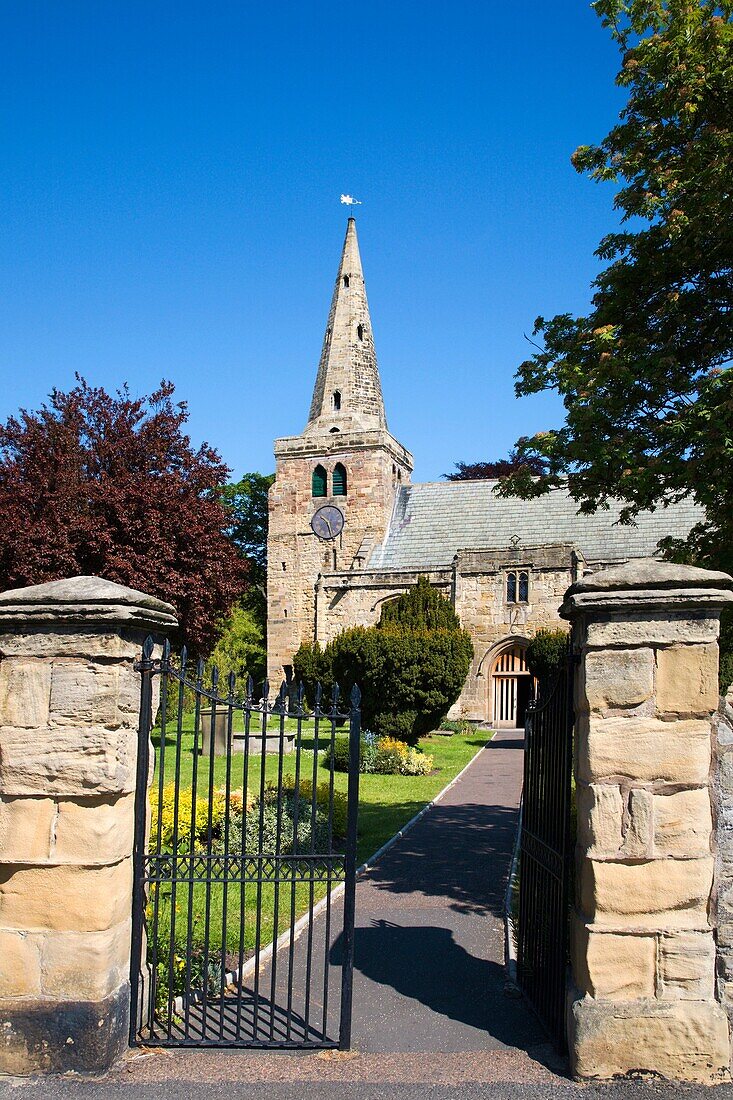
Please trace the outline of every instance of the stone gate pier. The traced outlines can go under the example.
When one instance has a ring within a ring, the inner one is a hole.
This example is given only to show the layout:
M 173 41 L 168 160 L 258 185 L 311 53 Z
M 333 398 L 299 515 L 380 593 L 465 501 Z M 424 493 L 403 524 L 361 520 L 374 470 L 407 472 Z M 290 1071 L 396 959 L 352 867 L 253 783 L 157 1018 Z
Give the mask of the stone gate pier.
M 575 777 L 577 798 L 576 904 L 572 918 L 572 988 L 569 1000 L 569 1044 L 573 1069 L 579 1077 L 607 1078 L 636 1071 L 656 1073 L 672 1079 L 711 1082 L 728 1078 L 730 1059 L 727 983 L 722 980 L 718 924 L 724 912 L 727 941 L 732 946 L 730 909 L 720 909 L 719 900 L 733 896 L 733 884 L 724 886 L 722 873 L 733 871 L 733 716 L 719 711 L 717 644 L 720 610 L 733 599 L 733 582 L 726 574 L 643 559 L 601 571 L 570 586 L 561 611 L 572 622 L 574 650 L 579 661 L 576 679 Z M 721 805 L 718 776 L 727 775 L 727 794 Z M 730 949 L 723 956 L 722 979 L 731 973 Z M 720 765 L 714 731 L 726 748 Z
M 128 1045 L 133 831 L 140 677 L 133 667 L 147 634 L 163 637 L 178 625 L 172 606 L 139 592 L 95 577 L 77 577 L 0 594 L 0 1073 L 100 1072 L 108 1068 Z

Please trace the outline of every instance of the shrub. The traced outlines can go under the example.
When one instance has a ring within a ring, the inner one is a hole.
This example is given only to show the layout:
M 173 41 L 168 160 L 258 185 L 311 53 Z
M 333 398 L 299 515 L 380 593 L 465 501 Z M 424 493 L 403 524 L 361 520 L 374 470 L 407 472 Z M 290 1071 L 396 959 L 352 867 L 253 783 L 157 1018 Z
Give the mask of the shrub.
M 408 755 L 408 745 L 403 741 L 388 737 L 378 740 L 376 758 L 374 764 L 374 771 L 379 774 L 386 774 L 393 775 L 402 773 L 402 769 Z
M 407 755 L 403 762 L 401 770 L 401 774 L 412 776 L 420 776 L 430 774 L 433 770 L 434 759 L 432 754 L 427 754 L 414 747 L 409 747 Z
M 325 690 L 329 689 L 333 679 L 330 655 L 327 647 L 324 651 L 318 642 L 303 642 L 293 658 L 293 669 L 295 681 L 304 685 L 306 703 L 311 709 L 314 707 L 316 686 L 319 682 Z
M 469 670 L 473 652 L 470 636 L 463 630 L 430 630 L 406 629 L 396 624 L 377 628 L 356 627 L 339 634 L 326 648 L 326 655 L 331 659 L 334 678 L 347 693 L 356 682 L 362 691 L 362 713 L 365 724 L 381 736 L 388 736 L 413 743 L 437 726 L 460 693 Z
M 569 638 L 567 632 L 560 630 L 539 630 L 527 647 L 526 659 L 529 671 L 539 682 L 540 686 L 550 683 L 555 679 L 568 654 Z
M 430 584 L 426 577 L 419 577 L 416 584 L 397 598 L 382 605 L 379 627 L 397 624 L 407 628 L 421 630 L 460 630 L 460 622 L 448 599 Z
M 171 782 L 163 787 L 162 809 L 160 833 L 162 851 L 172 852 L 175 827 L 175 784 Z M 192 817 L 192 795 L 190 790 L 180 790 L 178 798 L 178 812 L 177 835 L 178 848 L 186 851 L 190 848 Z M 195 839 L 200 845 L 206 843 L 209 825 L 209 802 L 202 798 L 197 798 L 193 823 Z M 221 835 L 226 809 L 226 801 L 224 792 L 216 791 L 212 803 L 211 825 L 212 839 L 218 839 Z M 150 796 L 151 804 L 151 837 L 157 837 L 159 800 L 157 791 L 153 791 Z
M 326 750 L 322 761 L 328 766 L 333 762 L 334 771 L 346 772 L 349 770 L 350 750 L 350 740 L 348 736 L 338 736 L 334 738 L 333 747 Z M 360 765 L 359 769 L 361 773 L 369 773 L 374 771 L 374 762 L 377 750 L 377 738 L 369 731 L 362 731 L 360 746 Z
M 442 731 L 466 735 L 471 731 L 471 724 L 464 719 L 456 720 L 446 720 L 441 721 L 439 728 Z
M 360 772 L 367 773 L 416 776 L 429 774 L 433 768 L 433 757 L 401 741 L 389 737 L 377 739 L 368 731 L 362 739 L 362 751 L 360 755 Z M 332 759 L 334 770 L 344 772 L 349 770 L 348 738 L 337 738 L 333 755 L 328 751 L 324 756 L 324 764 L 330 767 Z

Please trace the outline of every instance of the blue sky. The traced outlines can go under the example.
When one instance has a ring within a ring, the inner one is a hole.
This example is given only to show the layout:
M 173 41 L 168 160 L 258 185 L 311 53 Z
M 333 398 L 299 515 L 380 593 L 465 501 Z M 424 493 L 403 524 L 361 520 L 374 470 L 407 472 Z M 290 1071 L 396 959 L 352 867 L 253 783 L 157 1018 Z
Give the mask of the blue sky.
M 73 386 L 74 371 L 112 390 L 126 381 L 134 394 L 147 393 L 165 376 L 189 404 L 191 437 L 214 443 L 235 473 L 273 469 L 272 438 L 301 431 L 305 423 L 345 226 L 342 190 L 363 199 L 357 222 L 390 429 L 415 454 L 417 480 L 435 480 L 455 462 L 502 457 L 517 437 L 561 422 L 562 406 L 552 395 L 515 401 L 512 381 L 536 315 L 586 309 L 599 237 L 616 223 L 612 191 L 575 174 L 568 159 L 577 145 L 602 138 L 617 117 L 623 98 L 614 86 L 617 52 L 586 0 L 426 3 L 380 0 L 365 3 L 159 0 L 5 0 L 0 45 L 0 417 L 39 405 L 51 389 Z

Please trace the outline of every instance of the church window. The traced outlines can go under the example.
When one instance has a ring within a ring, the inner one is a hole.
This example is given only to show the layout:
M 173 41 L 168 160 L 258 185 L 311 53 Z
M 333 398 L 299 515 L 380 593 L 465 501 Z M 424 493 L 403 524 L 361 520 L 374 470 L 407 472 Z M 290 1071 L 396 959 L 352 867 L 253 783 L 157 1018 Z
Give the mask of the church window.
M 343 287 L 348 288 L 350 284 L 350 279 L 349 275 L 344 275 L 343 278 Z
M 527 571 L 516 572 L 512 571 L 506 574 L 506 601 L 509 603 L 528 603 L 529 575 Z
M 361 323 L 357 327 L 357 335 L 359 340 L 362 341 L 364 336 L 364 327 Z
M 329 430 L 331 434 L 335 434 L 340 432 L 340 429 L 337 427 L 333 427 Z
M 312 497 L 325 497 L 327 494 L 327 473 L 324 467 L 320 464 L 314 468 L 312 476 Z
M 334 391 L 332 399 L 333 405 L 333 409 L 336 411 L 340 411 L 341 407 L 341 394 L 339 390 Z
M 345 467 L 339 462 L 334 468 L 332 478 L 332 490 L 334 496 L 347 496 L 347 473 Z

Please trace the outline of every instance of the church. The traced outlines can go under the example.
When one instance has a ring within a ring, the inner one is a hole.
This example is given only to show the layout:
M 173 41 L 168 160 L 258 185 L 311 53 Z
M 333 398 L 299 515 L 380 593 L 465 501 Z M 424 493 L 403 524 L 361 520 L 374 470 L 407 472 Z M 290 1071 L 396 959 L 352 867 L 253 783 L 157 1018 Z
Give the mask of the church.
M 452 715 L 505 727 L 522 726 L 531 684 L 525 661 L 526 644 L 538 629 L 565 627 L 557 612 L 567 587 L 589 570 L 653 554 L 664 535 L 684 536 L 701 517 L 701 510 L 690 500 L 639 515 L 635 526 L 619 526 L 617 508 L 581 516 L 565 489 L 531 500 L 498 497 L 493 480 L 412 484 L 413 457 L 388 429 L 354 217 L 349 217 L 307 423 L 302 433 L 275 441 L 276 475 L 269 497 L 268 574 L 268 676 L 273 683 L 291 675 L 293 656 L 304 640 L 325 644 L 346 627 L 375 624 L 384 602 L 393 599 L 424 575 L 449 598 L 474 644 L 474 663 Z

